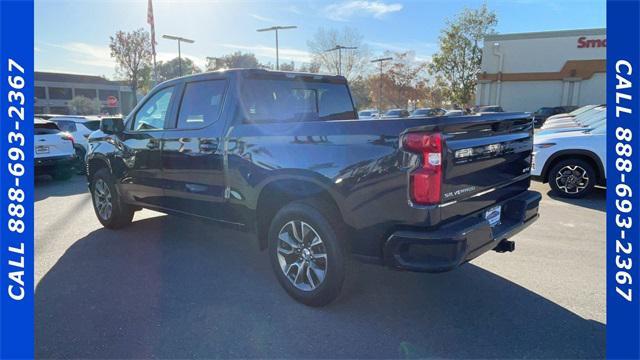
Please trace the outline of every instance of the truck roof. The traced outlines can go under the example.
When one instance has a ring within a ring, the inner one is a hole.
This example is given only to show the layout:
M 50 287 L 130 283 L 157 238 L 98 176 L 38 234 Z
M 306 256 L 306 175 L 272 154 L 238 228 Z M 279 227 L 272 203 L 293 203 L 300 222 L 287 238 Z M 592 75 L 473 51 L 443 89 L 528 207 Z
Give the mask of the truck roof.
M 221 75 L 238 75 L 245 77 L 252 75 L 260 75 L 277 78 L 279 77 L 286 78 L 307 78 L 311 79 L 336 83 L 347 83 L 345 76 L 324 74 L 289 71 L 281 71 L 261 69 L 244 69 L 231 69 L 219 70 L 183 76 L 165 81 L 161 84 L 166 84 L 188 80 L 202 80 L 216 78 L 220 78 Z

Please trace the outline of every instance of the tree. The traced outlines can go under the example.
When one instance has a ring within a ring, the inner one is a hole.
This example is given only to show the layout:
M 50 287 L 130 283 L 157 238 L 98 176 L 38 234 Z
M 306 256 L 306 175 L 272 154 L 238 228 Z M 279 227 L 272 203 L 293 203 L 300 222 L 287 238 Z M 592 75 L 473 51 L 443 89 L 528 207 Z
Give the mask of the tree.
M 389 107 L 400 108 L 406 108 L 409 100 L 426 100 L 428 82 L 426 77 L 427 73 L 427 63 L 415 60 L 415 53 L 411 52 L 396 52 L 398 53 L 385 52 L 384 57 L 391 57 L 393 60 L 381 63 L 383 67 L 382 78 L 379 74 L 379 67 L 372 75 L 369 79 L 369 87 L 371 91 L 371 101 L 374 106 L 384 109 Z M 382 103 L 380 100 L 380 92 L 382 89 Z
M 233 52 L 235 53 L 225 55 L 222 57 L 211 57 L 207 58 L 207 71 L 213 71 L 221 69 L 244 68 L 263 68 L 263 65 L 260 64 L 256 57 L 254 53 L 243 53 L 239 51 Z
M 139 85 L 143 81 L 144 69 L 151 66 L 151 42 L 148 32 L 141 28 L 130 32 L 117 31 L 115 35 L 110 37 L 110 43 L 111 57 L 115 59 L 117 64 L 117 70 L 120 75 L 126 78 L 134 95 L 134 105 Z
M 319 28 L 313 38 L 307 42 L 308 47 L 313 56 L 313 62 L 321 65 L 321 68 L 330 73 L 336 74 L 340 73 L 349 80 L 354 80 L 358 75 L 363 75 L 369 63 L 369 53 L 368 48 L 363 42 L 363 36 L 356 29 L 345 27 L 340 31 L 333 29 L 327 30 L 323 28 Z M 355 47 L 358 49 L 349 49 L 341 50 L 342 55 L 340 60 L 338 51 L 326 51 L 338 45 L 349 47 Z M 340 62 L 342 68 L 340 71 Z
M 303 64 L 299 69 L 300 72 L 315 73 L 319 73 L 320 71 L 321 66 L 319 63 L 315 62 L 311 62 L 307 64 Z
M 372 102 L 371 95 L 370 83 L 364 76 L 359 76 L 352 80 L 349 84 L 354 103 L 359 110 L 364 109 L 370 107 Z
M 180 63 L 180 58 L 175 58 L 165 62 L 160 62 L 157 64 L 158 80 L 163 81 L 169 80 L 180 76 L 180 67 L 182 68 L 182 75 L 188 75 L 203 72 L 200 68 L 196 66 L 192 60 L 188 58 L 181 58 L 181 66 Z
M 96 99 L 92 99 L 82 96 L 76 96 L 67 103 L 68 106 L 72 115 L 93 115 L 100 114 L 101 109 L 101 105 L 100 101 Z
M 497 17 L 495 12 L 489 10 L 485 4 L 477 9 L 466 9 L 452 21 L 447 21 L 447 26 L 441 32 L 439 42 L 440 51 L 433 56 L 430 70 L 445 87 L 446 91 L 446 97 L 453 103 L 462 106 L 470 104 L 474 95 L 481 64 L 482 54 L 480 43 L 486 35 L 494 33 L 494 29 L 497 24 Z

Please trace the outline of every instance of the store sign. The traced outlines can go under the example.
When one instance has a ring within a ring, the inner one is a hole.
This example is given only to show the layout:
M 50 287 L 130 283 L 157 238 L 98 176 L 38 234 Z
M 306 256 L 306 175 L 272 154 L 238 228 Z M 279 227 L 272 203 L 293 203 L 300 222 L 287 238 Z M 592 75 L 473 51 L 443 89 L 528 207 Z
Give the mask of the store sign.
M 606 48 L 606 38 L 604 39 L 587 39 L 589 38 L 582 36 L 584 37 L 579 37 L 577 41 L 577 48 Z

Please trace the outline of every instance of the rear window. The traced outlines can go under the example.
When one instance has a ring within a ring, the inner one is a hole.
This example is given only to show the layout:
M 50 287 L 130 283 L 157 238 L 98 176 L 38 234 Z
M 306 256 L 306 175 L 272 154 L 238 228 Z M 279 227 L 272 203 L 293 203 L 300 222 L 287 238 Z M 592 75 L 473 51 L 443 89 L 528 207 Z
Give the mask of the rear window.
M 350 95 L 346 84 L 339 84 L 298 80 L 262 79 L 248 79 L 243 83 L 240 100 L 245 122 L 254 123 L 281 122 L 294 122 L 356 119 L 357 116 L 352 104 Z
M 75 132 L 77 129 L 75 124 L 73 121 L 65 120 L 54 120 L 56 119 L 52 120 L 57 124 L 60 130 L 67 132 Z
M 95 131 L 99 129 L 100 125 L 100 121 L 98 120 L 94 120 L 90 121 L 86 121 L 82 123 L 85 127 L 92 131 Z
M 60 132 L 60 130 L 56 124 L 54 123 L 35 123 L 34 126 L 34 134 L 36 135 L 40 135 L 55 134 Z

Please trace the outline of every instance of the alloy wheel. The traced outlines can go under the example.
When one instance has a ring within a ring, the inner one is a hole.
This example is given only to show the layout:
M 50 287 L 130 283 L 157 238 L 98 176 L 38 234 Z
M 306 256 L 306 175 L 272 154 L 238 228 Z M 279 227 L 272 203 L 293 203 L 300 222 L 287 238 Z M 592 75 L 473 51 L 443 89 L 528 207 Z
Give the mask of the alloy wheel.
M 304 291 L 312 291 L 322 284 L 325 278 L 327 270 L 327 254 L 325 245 L 318 233 L 313 227 L 304 221 L 294 220 L 287 223 L 282 227 L 278 235 L 277 255 L 281 270 L 290 282 L 297 288 Z
M 556 174 L 555 180 L 556 184 L 560 190 L 568 194 L 575 194 L 579 193 L 588 187 L 590 179 L 586 170 L 580 166 L 576 165 L 568 165 L 561 168 Z
M 108 220 L 111 216 L 113 208 L 112 202 L 112 198 L 110 190 L 106 182 L 102 179 L 97 179 L 97 180 L 94 186 L 94 202 L 99 215 L 103 220 Z

